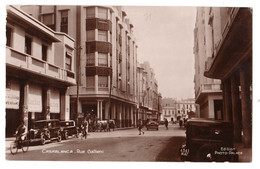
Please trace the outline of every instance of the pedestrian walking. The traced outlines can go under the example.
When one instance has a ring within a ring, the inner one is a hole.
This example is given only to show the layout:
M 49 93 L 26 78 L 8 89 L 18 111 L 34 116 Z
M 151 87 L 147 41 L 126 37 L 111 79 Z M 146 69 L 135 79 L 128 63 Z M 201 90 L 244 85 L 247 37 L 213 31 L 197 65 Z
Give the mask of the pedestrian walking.
M 144 131 L 142 130 L 143 126 L 142 120 L 140 118 L 138 121 L 138 126 L 139 134 L 140 136 L 142 132 L 143 134 L 144 136 Z
M 168 131 L 168 121 L 165 117 L 165 126 Z
M 84 120 L 82 123 L 81 128 L 83 132 L 82 133 L 82 139 L 84 136 L 86 140 L 87 139 L 88 131 L 88 122 L 85 117 Z

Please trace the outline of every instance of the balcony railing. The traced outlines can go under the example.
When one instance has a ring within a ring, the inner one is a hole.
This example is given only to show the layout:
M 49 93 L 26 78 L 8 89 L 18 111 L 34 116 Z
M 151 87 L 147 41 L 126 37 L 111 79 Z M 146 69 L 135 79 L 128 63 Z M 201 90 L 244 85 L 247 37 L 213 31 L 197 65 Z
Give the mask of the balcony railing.
M 196 93 L 196 97 L 197 97 L 202 93 L 211 93 L 218 92 L 222 92 L 221 88 L 221 84 L 203 84 L 197 89 Z
M 66 81 L 70 83 L 76 83 L 75 77 L 75 73 L 59 67 L 55 65 L 48 63 L 47 62 L 37 58 L 33 57 L 32 56 L 15 50 L 9 47 L 6 47 L 6 63 L 18 67 L 23 68 L 36 73 L 41 73 L 41 74 L 55 78 L 59 80 Z

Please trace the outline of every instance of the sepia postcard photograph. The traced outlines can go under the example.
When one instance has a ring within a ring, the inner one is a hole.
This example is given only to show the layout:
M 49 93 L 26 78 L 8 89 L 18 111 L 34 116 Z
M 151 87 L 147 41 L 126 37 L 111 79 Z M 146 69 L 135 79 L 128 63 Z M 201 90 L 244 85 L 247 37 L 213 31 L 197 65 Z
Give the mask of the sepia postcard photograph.
M 3 129 L 4 161 L 9 164 L 24 162 L 32 162 L 36 168 L 36 162 L 46 163 L 53 162 L 82 162 L 162 162 L 168 165 L 201 163 L 236 164 L 241 163 L 252 164 L 256 158 L 253 159 L 253 125 L 256 102 L 260 98 L 254 97 L 253 79 L 253 15 L 255 11 L 252 5 L 225 4 L 209 5 L 197 4 L 185 5 L 149 4 L 91 3 L 72 3 L 68 4 L 54 1 L 46 4 L 42 1 L 31 3 L 6 3 L 3 9 L 2 35 L 4 31 L 3 61 L 5 90 L 3 88 Z

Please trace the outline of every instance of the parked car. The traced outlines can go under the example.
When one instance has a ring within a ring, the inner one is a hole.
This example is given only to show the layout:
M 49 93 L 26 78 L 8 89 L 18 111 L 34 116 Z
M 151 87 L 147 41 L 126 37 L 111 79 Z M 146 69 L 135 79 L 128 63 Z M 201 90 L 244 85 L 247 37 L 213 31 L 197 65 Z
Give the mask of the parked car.
M 208 162 L 211 161 L 221 162 L 228 161 L 233 162 L 238 161 L 238 157 L 237 152 L 233 145 L 233 127 L 232 123 L 223 121 L 219 121 L 206 119 L 191 119 L 187 121 L 186 132 L 186 143 L 184 143 L 180 149 L 181 160 L 184 161 Z
M 147 130 L 154 129 L 159 130 L 159 123 L 155 120 L 151 119 L 147 122 L 146 126 Z
M 74 120 L 69 120 L 67 121 L 60 121 L 61 130 L 62 138 L 66 140 L 71 136 L 75 136 L 78 137 L 79 133 L 79 131 L 78 126 L 77 128 Z
M 28 134 L 29 135 L 28 137 L 31 143 L 32 142 L 39 142 L 43 145 L 48 141 L 56 140 L 59 142 L 60 142 L 62 138 L 60 124 L 59 125 L 59 120 L 38 120 L 40 121 L 36 121 L 32 122 L 32 124 Z

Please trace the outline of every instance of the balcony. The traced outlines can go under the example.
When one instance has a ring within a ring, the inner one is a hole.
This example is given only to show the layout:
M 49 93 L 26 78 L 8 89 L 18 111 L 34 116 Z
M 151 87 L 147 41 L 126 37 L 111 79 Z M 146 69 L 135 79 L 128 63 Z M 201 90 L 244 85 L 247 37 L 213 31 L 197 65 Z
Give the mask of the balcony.
M 196 97 L 197 97 L 201 94 L 206 93 L 217 93 L 222 92 L 221 88 L 221 84 L 203 84 L 197 89 L 196 93 Z
M 6 47 L 6 64 L 8 64 L 19 69 L 22 69 L 26 71 L 43 75 L 53 78 L 60 81 L 66 82 L 72 85 L 76 84 L 75 75 L 75 73 L 59 67 L 55 65 L 48 63 L 47 62 L 37 58 L 33 57 L 32 56 L 15 50 L 9 47 Z
M 110 31 L 111 33 L 112 29 L 112 22 L 109 20 L 97 18 L 93 18 L 89 19 L 86 19 L 86 30 L 92 30 L 97 29 L 106 31 Z

